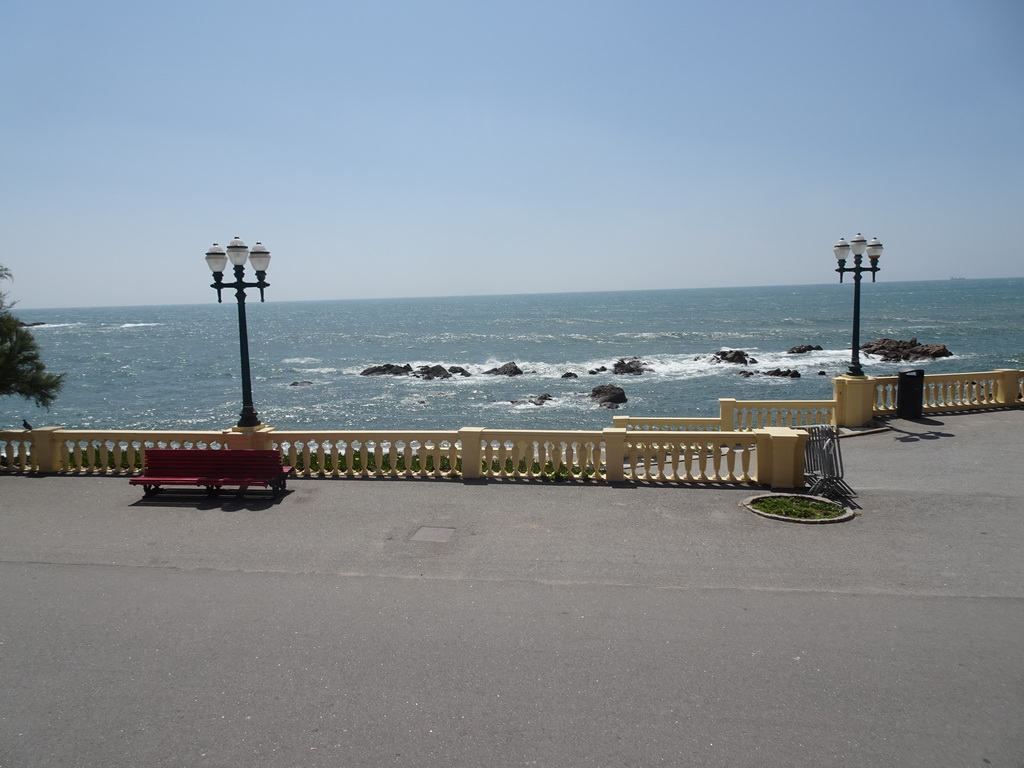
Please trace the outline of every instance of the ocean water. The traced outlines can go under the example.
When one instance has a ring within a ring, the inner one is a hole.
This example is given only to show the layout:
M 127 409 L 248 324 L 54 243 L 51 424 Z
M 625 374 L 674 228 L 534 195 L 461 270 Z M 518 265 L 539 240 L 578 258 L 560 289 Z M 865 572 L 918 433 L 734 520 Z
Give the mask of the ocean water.
M 263 422 L 281 429 L 449 429 L 463 427 L 596 429 L 611 425 L 612 414 L 695 416 L 718 414 L 718 397 L 818 399 L 831 397 L 831 377 L 845 372 L 850 354 L 853 285 L 832 285 L 312 302 L 284 302 L 248 300 L 247 308 L 255 406 Z M 0 398 L 0 429 L 18 429 L 22 422 L 86 429 L 225 429 L 237 422 L 241 399 L 236 304 L 231 297 L 219 305 L 212 300 L 202 305 L 33 310 L 15 310 L 24 323 L 46 323 L 33 329 L 49 370 L 68 373 L 64 389 L 49 413 L 20 398 Z M 862 342 L 885 336 L 947 345 L 954 357 L 915 365 L 933 373 L 1024 367 L 1024 278 L 862 284 Z M 474 375 L 443 380 L 359 376 L 366 367 L 383 363 L 462 366 Z M 711 355 L 723 349 L 743 349 L 759 360 L 752 370 L 797 369 L 802 378 L 739 377 L 740 367 L 712 362 Z M 618 412 L 596 408 L 586 395 L 605 382 L 623 386 L 629 400 Z M 637 355 L 653 370 L 640 376 L 590 375 L 586 371 Z M 868 375 L 892 375 L 902 366 L 861 355 Z M 513 378 L 482 375 L 483 371 L 513 360 L 527 373 Z M 822 351 L 790 356 L 785 350 L 799 344 L 821 345 Z M 540 407 L 523 402 L 543 393 L 554 398 Z M 561 379 L 566 370 L 578 373 L 579 379 Z

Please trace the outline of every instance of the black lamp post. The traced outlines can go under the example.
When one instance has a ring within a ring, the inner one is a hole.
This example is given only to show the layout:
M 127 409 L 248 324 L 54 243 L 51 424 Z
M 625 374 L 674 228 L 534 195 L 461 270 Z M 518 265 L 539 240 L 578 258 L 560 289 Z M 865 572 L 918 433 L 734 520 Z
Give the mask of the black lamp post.
M 222 300 L 221 293 L 223 289 L 236 288 L 242 380 L 242 409 L 237 427 L 255 428 L 261 424 L 253 403 L 245 306 L 246 288 L 259 288 L 261 301 L 264 301 L 264 289 L 270 285 L 264 280 L 271 256 L 269 251 L 259 242 L 250 250 L 241 239 L 235 237 L 225 249 L 214 243 L 204 257 L 213 273 L 214 281 L 211 285 L 217 292 L 219 304 Z M 244 282 L 244 263 L 249 259 L 257 277 L 257 282 Z M 229 260 L 234 267 L 235 282 L 224 282 L 223 274 Z
M 854 299 L 851 361 L 847 375 L 861 377 L 865 375 L 861 367 L 859 355 L 860 317 L 860 286 L 863 272 L 870 272 L 874 283 L 876 274 L 880 269 L 877 265 L 883 247 L 876 237 L 869 242 L 859 233 L 848 242 L 841 238 L 833 249 L 839 266 L 835 271 L 839 273 L 841 284 L 845 273 L 852 272 L 854 276 Z M 846 261 L 851 252 L 854 257 L 854 267 L 846 267 Z M 866 252 L 871 266 L 862 266 L 862 258 Z

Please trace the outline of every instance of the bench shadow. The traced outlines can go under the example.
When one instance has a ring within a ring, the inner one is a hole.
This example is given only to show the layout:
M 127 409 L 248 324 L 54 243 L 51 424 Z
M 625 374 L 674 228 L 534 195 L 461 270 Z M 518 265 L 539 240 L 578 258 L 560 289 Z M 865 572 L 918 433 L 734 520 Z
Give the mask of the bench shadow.
M 202 511 L 220 510 L 224 512 L 263 511 L 269 510 L 279 505 L 294 492 L 291 488 L 285 490 L 275 497 L 268 495 L 254 495 L 250 492 L 221 493 L 215 496 L 209 496 L 205 492 L 188 489 L 162 489 L 157 493 L 149 496 L 145 496 L 129 506 L 143 508 L 187 508 Z

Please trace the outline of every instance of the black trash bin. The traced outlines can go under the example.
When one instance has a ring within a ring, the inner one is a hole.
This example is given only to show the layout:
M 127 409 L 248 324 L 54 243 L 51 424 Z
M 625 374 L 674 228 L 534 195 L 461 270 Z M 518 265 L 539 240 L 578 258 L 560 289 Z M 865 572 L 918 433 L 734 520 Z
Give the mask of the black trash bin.
M 903 368 L 898 371 L 897 397 L 896 402 L 896 414 L 898 418 L 917 419 L 922 418 L 924 390 L 924 369 Z

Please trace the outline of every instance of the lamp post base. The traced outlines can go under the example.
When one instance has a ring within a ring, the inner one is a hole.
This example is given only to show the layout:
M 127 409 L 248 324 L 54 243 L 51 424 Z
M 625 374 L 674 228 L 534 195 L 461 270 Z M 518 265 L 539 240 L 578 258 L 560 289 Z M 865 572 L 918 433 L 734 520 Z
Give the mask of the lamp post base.
M 259 418 L 257 413 L 254 411 L 249 412 L 243 411 L 239 420 L 236 426 L 243 429 L 253 429 L 262 426 L 262 423 Z

